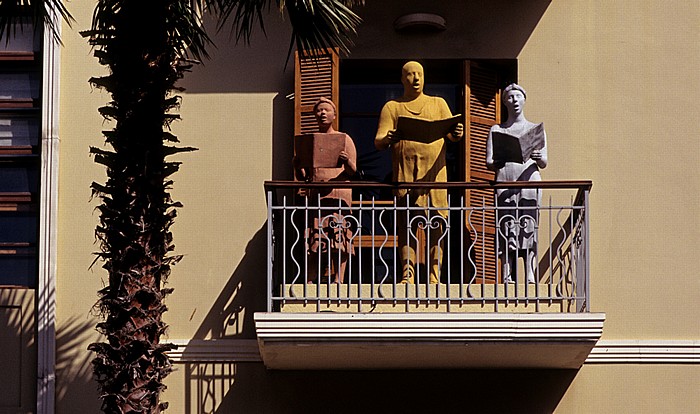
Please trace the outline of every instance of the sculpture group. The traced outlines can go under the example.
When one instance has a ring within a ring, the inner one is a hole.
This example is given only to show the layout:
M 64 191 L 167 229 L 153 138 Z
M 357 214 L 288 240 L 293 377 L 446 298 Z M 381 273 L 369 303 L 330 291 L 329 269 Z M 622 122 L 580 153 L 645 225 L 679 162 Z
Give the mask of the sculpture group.
M 458 115 L 454 118 L 444 98 L 424 94 L 425 79 L 424 70 L 420 63 L 412 61 L 403 66 L 401 72 L 403 95 L 385 103 L 381 111 L 374 143 L 377 149 L 392 151 L 392 181 L 399 183 L 447 183 L 446 141 L 460 141 L 464 135 L 464 126 Z M 403 210 L 396 217 L 396 230 L 400 263 L 400 283 L 411 284 L 416 282 L 417 251 L 416 234 L 421 231 L 429 248 L 426 260 L 429 284 L 440 284 L 445 231 L 449 208 L 446 188 L 412 188 L 395 190 L 395 204 Z M 526 119 L 523 112 L 526 96 L 524 89 L 515 83 L 503 89 L 502 99 L 509 116 L 502 124 L 494 125 L 489 132 L 486 150 L 486 166 L 495 172 L 497 182 L 542 180 L 538 170 L 547 166 L 546 138 L 542 124 L 534 124 Z M 330 188 L 308 193 L 310 205 L 336 207 L 331 214 L 322 213 L 312 219 L 305 233 L 305 247 L 308 263 L 307 282 L 312 283 L 319 279 L 343 283 L 349 256 L 354 254 L 353 240 L 355 233 L 349 220 L 352 197 L 351 189 Z M 504 189 L 496 191 L 498 248 L 503 283 L 513 283 L 517 257 L 523 257 L 527 283 L 535 283 L 537 229 L 540 194 L 538 189 Z M 313 107 L 320 134 L 306 137 L 296 137 L 294 165 L 296 179 L 315 182 L 348 181 L 357 170 L 356 150 L 352 140 L 347 134 L 336 132 L 331 124 L 337 115 L 334 102 L 322 97 Z M 302 154 L 314 152 L 314 158 L 320 161 L 302 161 Z M 301 151 L 303 139 L 316 141 L 308 148 Z M 319 258 L 322 253 L 338 259 L 330 260 L 326 264 Z M 330 153 L 334 154 L 329 160 L 321 161 Z

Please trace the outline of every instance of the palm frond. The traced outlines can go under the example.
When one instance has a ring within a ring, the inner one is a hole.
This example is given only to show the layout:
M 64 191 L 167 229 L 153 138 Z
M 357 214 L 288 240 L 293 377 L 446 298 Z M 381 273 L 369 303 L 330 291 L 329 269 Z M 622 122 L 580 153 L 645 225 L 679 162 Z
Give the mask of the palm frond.
M 0 0 L 0 41 L 4 38 L 6 43 L 17 34 L 17 29 L 21 29 L 22 24 L 34 23 L 33 24 L 36 31 L 42 26 L 51 33 L 56 41 L 60 43 L 59 29 L 56 25 L 61 23 L 54 19 L 54 16 L 59 16 L 70 26 L 74 20 L 70 13 L 69 13 L 62 0 Z
M 231 23 L 231 37 L 235 36 L 236 42 L 242 41 L 246 44 L 249 44 L 254 28 L 258 25 L 264 34 L 265 30 L 263 19 L 263 12 L 269 11 L 270 7 L 270 0 L 214 0 L 212 3 L 212 10 L 218 17 L 219 21 L 218 26 L 218 30 L 222 30 L 225 25 Z
M 357 3 L 362 5 L 363 1 L 355 0 L 305 0 L 285 1 L 281 0 L 280 6 L 286 8 L 293 30 L 293 41 L 296 45 L 298 51 L 303 55 L 313 55 L 314 50 L 329 48 L 338 48 L 341 53 L 348 54 L 358 27 L 363 20 L 349 8 Z
M 203 25 L 202 16 L 203 2 L 195 0 L 193 1 L 183 1 L 173 2 L 174 11 L 172 14 L 175 18 L 170 27 L 177 28 L 169 33 L 170 41 L 173 46 L 181 51 L 180 57 L 184 58 L 190 56 L 200 61 L 204 58 L 208 58 L 209 56 L 206 50 L 207 46 L 212 45 L 212 41 L 206 32 Z
M 167 27 L 167 41 L 171 48 L 176 51 L 178 57 L 186 61 L 189 56 L 199 61 L 209 56 L 205 48 L 213 44 L 205 30 L 202 19 L 202 10 L 206 8 L 208 1 L 198 0 L 171 1 L 167 6 L 167 13 L 161 10 L 157 10 L 159 16 L 166 15 L 168 20 L 162 23 Z M 148 26 L 152 13 L 156 13 L 154 6 L 148 3 L 140 7 L 142 13 L 133 13 L 134 3 L 122 0 L 103 0 L 98 2 L 93 13 L 92 26 L 90 30 L 82 32 L 83 36 L 90 37 L 90 41 L 93 46 L 102 47 L 117 35 L 114 30 L 115 24 L 122 19 L 128 19 L 133 20 L 134 24 Z
M 303 55 L 312 55 L 314 50 L 323 49 L 331 47 L 339 49 L 341 53 L 347 54 L 353 43 L 352 39 L 356 34 L 356 30 L 362 19 L 350 9 L 353 5 L 364 4 L 364 0 L 276 0 L 276 4 L 282 14 L 286 11 L 293 30 L 291 41 Z M 270 10 L 271 0 L 209 0 L 213 13 L 219 17 L 219 29 L 231 23 L 231 32 L 237 42 L 249 43 L 253 30 L 257 25 L 264 33 L 263 13 Z

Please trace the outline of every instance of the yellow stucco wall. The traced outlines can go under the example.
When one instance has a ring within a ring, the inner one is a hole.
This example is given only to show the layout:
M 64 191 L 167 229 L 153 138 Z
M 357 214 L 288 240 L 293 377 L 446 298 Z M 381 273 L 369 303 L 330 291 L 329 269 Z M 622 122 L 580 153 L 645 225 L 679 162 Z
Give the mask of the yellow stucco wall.
M 700 117 L 691 109 L 700 89 L 700 78 L 696 69 L 700 63 L 700 5 L 696 2 L 676 2 L 673 7 L 654 2 L 555 1 L 550 5 L 519 57 L 519 76 L 530 97 L 527 110 L 531 118 L 545 121 L 548 133 L 550 165 L 543 175 L 547 178 L 565 179 L 586 178 L 594 181 L 591 197 L 591 292 L 592 310 L 608 314 L 603 338 L 688 339 L 700 337 L 695 293 L 700 291 L 700 282 L 693 263 L 700 247 L 700 202 L 700 169 L 696 168 L 700 157 Z
M 477 13 L 473 2 L 429 5 L 448 18 L 448 31 L 425 38 L 396 36 L 389 27 L 395 17 L 424 3 L 413 1 L 372 2 L 358 11 L 366 17 L 353 58 L 404 57 L 446 58 L 518 58 L 519 80 L 528 92 L 527 118 L 546 122 L 551 165 L 542 173 L 545 179 L 593 179 L 591 199 L 591 310 L 607 314 L 604 339 L 699 339 L 697 294 L 700 284 L 694 264 L 700 243 L 700 169 L 700 119 L 692 108 L 700 89 L 700 4 L 693 0 L 665 3 L 650 1 L 559 0 L 531 2 L 532 11 L 521 18 L 500 10 L 511 2 L 492 2 Z M 173 228 L 177 252 L 186 256 L 172 271 L 171 285 L 176 291 L 168 298 L 170 339 L 228 337 L 255 339 L 251 311 L 265 308 L 265 200 L 262 184 L 265 179 L 286 177 L 290 150 L 284 140 L 291 135 L 293 102 L 284 97 L 292 92 L 292 66 L 283 70 L 290 32 L 273 13 L 267 21 L 268 39 L 257 35 L 251 48 L 229 48 L 227 33 L 217 37 L 211 60 L 186 77 L 181 112 L 183 120 L 173 127 L 183 145 L 198 147 L 199 151 L 178 156 L 184 165 L 176 175 L 173 196 L 184 204 Z M 96 111 L 109 97 L 87 85 L 87 78 L 104 73 L 77 32 L 89 27 L 93 2 L 74 0 L 68 6 L 77 19 L 73 29 L 65 28 L 61 53 L 61 92 L 57 304 L 59 353 L 57 395 L 59 412 L 93 412 L 97 406 L 86 347 L 95 337 L 91 310 L 104 273 L 98 265 L 88 270 L 93 258 L 96 201 L 90 202 L 90 182 L 103 179 L 104 171 L 89 158 L 89 146 L 102 146 L 101 130 L 107 128 Z M 595 366 L 583 368 L 548 406 L 555 406 L 558 412 L 620 412 L 631 406 L 634 412 L 662 412 L 665 404 L 674 412 L 684 412 L 677 399 L 700 407 L 700 402 L 691 390 L 700 388 L 696 366 L 647 365 Z M 293 377 L 265 373 L 260 364 L 242 364 L 231 392 L 251 391 L 246 381 L 272 391 L 284 390 L 284 380 L 321 382 L 329 378 L 317 374 Z M 167 380 L 173 413 L 185 412 L 186 366 Z M 252 395 L 227 397 L 250 406 L 256 397 Z M 493 25 L 509 31 L 507 36 L 494 34 Z M 654 396 L 646 406 L 640 395 Z M 396 386 L 387 376 L 387 391 Z M 679 382 L 662 382 L 676 375 Z
M 556 409 L 555 413 L 589 413 L 604 414 L 627 413 L 663 413 L 686 414 L 696 413 L 698 408 L 697 390 L 700 385 L 700 370 L 697 366 L 687 365 L 585 365 L 577 374 Z

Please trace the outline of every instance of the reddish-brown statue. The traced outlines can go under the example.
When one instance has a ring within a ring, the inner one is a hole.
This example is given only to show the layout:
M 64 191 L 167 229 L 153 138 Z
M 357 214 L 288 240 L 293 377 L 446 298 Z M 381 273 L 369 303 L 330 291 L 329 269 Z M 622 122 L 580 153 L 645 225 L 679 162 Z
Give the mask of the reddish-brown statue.
M 353 240 L 353 230 L 348 219 L 352 198 L 352 189 L 326 188 L 319 190 L 313 190 L 308 193 L 310 206 L 321 207 L 319 215 L 317 209 L 310 209 L 309 214 L 310 227 L 306 229 L 305 235 L 308 260 L 308 284 L 318 280 L 319 270 L 323 271 L 321 280 L 330 279 L 335 283 L 343 283 L 348 259 L 354 253 Z M 296 153 L 293 160 L 296 178 L 300 180 L 315 182 L 348 181 L 357 170 L 356 161 L 357 157 L 355 146 L 351 137 L 346 134 L 335 131 L 332 125 L 337 115 L 334 103 L 330 99 L 322 98 L 314 104 L 314 111 L 320 134 L 313 134 L 313 143 L 305 151 L 311 151 L 328 148 L 326 152 L 339 150 L 337 156 L 333 155 L 333 166 L 326 165 L 327 161 L 322 160 L 318 163 L 312 161 L 302 162 L 309 154 Z

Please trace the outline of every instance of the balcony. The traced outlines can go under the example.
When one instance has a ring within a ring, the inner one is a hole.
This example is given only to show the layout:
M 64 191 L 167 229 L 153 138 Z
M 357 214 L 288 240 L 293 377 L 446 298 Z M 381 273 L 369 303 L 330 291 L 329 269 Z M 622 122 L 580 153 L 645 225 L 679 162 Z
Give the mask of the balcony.
M 604 314 L 590 313 L 589 278 L 588 199 L 592 183 L 585 181 L 543 182 L 489 183 L 417 183 L 393 185 L 361 182 L 333 183 L 333 188 L 352 188 L 356 200 L 350 208 L 299 195 L 300 191 L 329 189 L 329 183 L 267 182 L 268 220 L 267 312 L 254 315 L 261 354 L 268 369 L 513 368 L 579 368 L 602 333 Z M 447 191 L 449 208 L 421 207 L 390 194 L 403 189 L 426 193 L 436 189 Z M 498 205 L 496 193 L 525 191 L 538 196 L 541 202 L 527 206 Z M 337 237 L 342 237 L 355 253 L 347 257 L 336 249 L 320 249 L 318 254 L 307 254 L 307 243 L 329 244 Z M 412 283 L 402 283 L 404 276 L 412 276 Z M 507 248 L 515 243 L 520 249 Z

